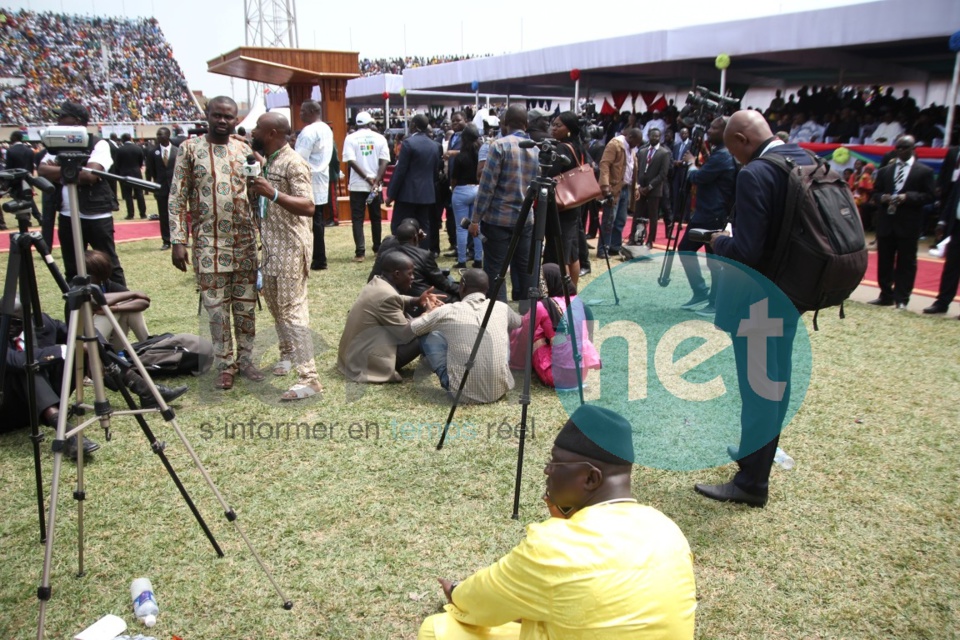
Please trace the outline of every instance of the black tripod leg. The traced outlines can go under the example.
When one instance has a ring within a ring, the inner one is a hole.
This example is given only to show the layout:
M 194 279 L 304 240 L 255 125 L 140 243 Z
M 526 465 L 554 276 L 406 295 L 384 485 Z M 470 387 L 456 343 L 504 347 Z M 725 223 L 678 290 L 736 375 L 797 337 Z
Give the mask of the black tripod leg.
M 208 526 L 169 461 L 164 451 L 165 445 L 157 440 L 142 414 L 136 413 L 134 416 L 142 432 L 151 445 L 151 449 L 158 457 L 180 493 L 194 517 L 213 547 L 219 557 L 224 557 L 224 553 L 214 537 Z M 132 410 L 138 409 L 136 402 L 123 381 L 117 366 L 113 365 L 108 368 L 109 373 L 128 406 Z
M 612 268 L 609 255 L 609 244 L 602 241 L 604 236 L 603 231 L 603 226 L 601 223 L 601 228 L 599 236 L 602 242 L 598 242 L 598 246 L 602 245 L 604 258 L 606 263 L 608 276 L 610 280 L 612 290 L 615 300 L 615 305 L 619 307 L 619 300 L 615 285 L 614 279 L 612 273 Z M 612 209 L 610 215 L 615 216 L 616 210 L 615 206 L 611 205 Z M 611 234 L 612 232 L 613 222 L 611 224 Z M 601 212 L 605 215 L 607 212 Z
M 576 328 L 570 296 L 570 291 L 572 287 L 572 274 L 569 270 L 569 266 L 566 262 L 567 257 L 563 254 L 563 244 L 560 237 L 555 235 L 548 239 L 553 245 L 555 255 L 561 256 L 564 263 L 561 269 L 563 275 L 565 308 L 564 327 L 571 345 L 574 368 L 575 368 L 580 404 L 584 404 L 584 398 L 582 372 L 581 366 L 582 358 L 577 341 Z M 551 206 L 549 215 L 559 216 L 555 206 Z
M 464 374 L 458 387 L 445 424 L 436 448 L 438 450 L 442 449 L 468 377 L 474 364 L 496 301 L 517 248 L 521 234 L 532 205 L 536 191 L 536 184 L 530 186 L 526 195 L 513 231 L 505 259 L 495 280 L 484 317 L 464 370 Z

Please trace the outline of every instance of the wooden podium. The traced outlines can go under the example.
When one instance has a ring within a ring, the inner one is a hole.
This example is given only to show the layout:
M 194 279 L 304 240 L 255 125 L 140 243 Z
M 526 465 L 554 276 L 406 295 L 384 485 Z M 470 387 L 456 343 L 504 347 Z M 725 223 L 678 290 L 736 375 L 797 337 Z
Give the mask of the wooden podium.
M 347 115 L 345 91 L 347 80 L 359 77 L 358 52 L 351 52 L 277 48 L 241 47 L 208 62 L 208 72 L 215 73 L 252 81 L 284 86 L 289 96 L 293 129 L 297 131 L 303 127 L 299 114 L 299 105 L 310 98 L 313 86 L 319 85 L 321 92 L 322 118 L 331 126 L 338 148 L 342 149 L 347 130 Z

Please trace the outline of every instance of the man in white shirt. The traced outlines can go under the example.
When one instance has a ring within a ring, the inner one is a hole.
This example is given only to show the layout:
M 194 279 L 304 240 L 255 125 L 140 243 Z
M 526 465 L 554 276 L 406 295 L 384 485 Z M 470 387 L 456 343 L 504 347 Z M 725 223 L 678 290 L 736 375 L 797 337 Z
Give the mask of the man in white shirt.
M 295 149 L 309 164 L 311 168 L 313 192 L 315 211 L 313 219 L 313 249 L 310 270 L 325 270 L 327 266 L 324 238 L 323 206 L 328 202 L 330 189 L 329 178 L 329 166 L 332 156 L 334 144 L 332 129 L 320 119 L 321 107 L 317 101 L 309 100 L 302 103 L 300 110 L 300 116 L 305 125 L 297 137 Z
M 904 133 L 903 127 L 894 118 L 893 111 L 885 110 L 882 116 L 882 121 L 876 128 L 873 133 L 873 142 L 877 144 L 882 144 L 893 145 L 897 138 Z
M 658 110 L 653 111 L 651 119 L 644 125 L 642 132 L 643 142 L 649 142 L 649 133 L 654 129 L 658 129 L 661 133 L 667 129 L 667 123 L 663 119 L 660 111 Z
M 365 210 L 369 212 L 372 234 L 373 252 L 378 253 L 381 242 L 381 203 L 380 186 L 390 158 L 389 146 L 386 138 L 376 131 L 374 118 L 367 112 L 360 112 L 356 118 L 357 130 L 345 138 L 342 160 L 350 167 L 349 191 L 353 236 L 355 244 L 355 262 L 363 262 L 365 255 L 365 244 L 363 228 Z
M 80 171 L 77 182 L 78 208 L 82 238 L 82 246 L 102 251 L 110 257 L 113 266 L 111 280 L 125 286 L 125 277 L 115 248 L 113 214 L 119 206 L 109 183 L 93 173 Z M 71 205 L 68 187 L 63 185 L 59 194 L 53 194 L 53 205 L 59 210 L 58 233 L 66 277 L 69 281 L 77 272 L 71 223 Z M 89 156 L 86 167 L 102 171 L 109 171 L 113 163 L 110 144 L 96 135 L 90 135 L 87 152 Z M 57 112 L 58 125 L 84 127 L 89 123 L 89 113 L 83 105 L 66 100 Z M 39 175 L 53 182 L 61 183 L 61 170 L 55 155 L 47 154 L 38 168 Z

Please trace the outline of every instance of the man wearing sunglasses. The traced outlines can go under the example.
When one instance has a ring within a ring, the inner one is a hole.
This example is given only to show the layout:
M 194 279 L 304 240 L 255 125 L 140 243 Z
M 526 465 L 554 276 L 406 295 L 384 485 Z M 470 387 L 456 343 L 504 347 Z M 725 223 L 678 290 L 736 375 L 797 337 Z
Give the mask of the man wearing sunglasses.
M 672 521 L 654 508 L 638 504 L 630 493 L 633 450 L 631 423 L 612 411 L 586 405 L 575 411 L 558 435 L 545 468 L 546 492 L 544 498 L 551 515 L 547 521 L 528 525 L 526 538 L 502 559 L 459 583 L 440 579 L 448 604 L 444 613 L 428 617 L 420 628 L 419 640 L 487 638 L 562 638 L 569 640 L 604 638 L 693 638 L 696 597 L 691 551 L 683 534 Z

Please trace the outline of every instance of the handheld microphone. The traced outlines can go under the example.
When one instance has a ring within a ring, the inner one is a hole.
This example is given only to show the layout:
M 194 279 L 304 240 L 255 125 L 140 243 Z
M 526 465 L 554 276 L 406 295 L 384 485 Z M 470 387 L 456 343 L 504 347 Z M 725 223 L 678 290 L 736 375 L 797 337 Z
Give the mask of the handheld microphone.
M 254 154 L 249 154 L 246 163 L 242 167 L 242 174 L 247 178 L 255 178 L 261 175 L 261 166 Z

